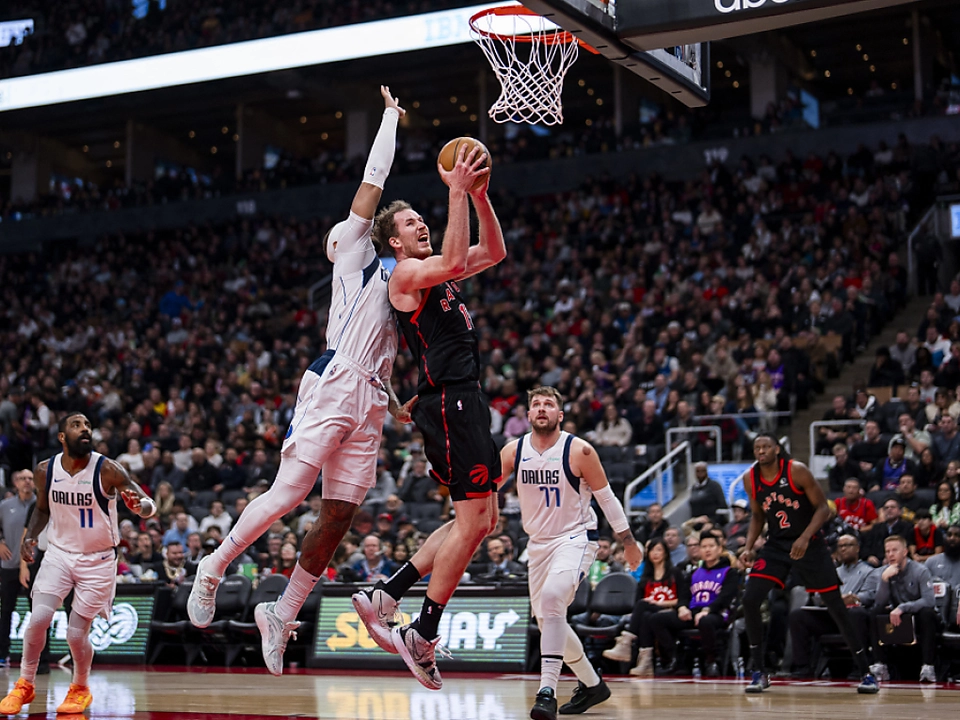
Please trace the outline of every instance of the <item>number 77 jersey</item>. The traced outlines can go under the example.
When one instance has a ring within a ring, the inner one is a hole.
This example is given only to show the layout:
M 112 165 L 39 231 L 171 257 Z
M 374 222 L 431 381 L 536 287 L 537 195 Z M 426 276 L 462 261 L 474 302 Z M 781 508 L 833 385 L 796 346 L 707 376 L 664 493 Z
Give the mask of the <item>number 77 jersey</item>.
M 119 536 L 117 512 L 117 495 L 105 496 L 101 482 L 100 471 L 105 459 L 100 453 L 92 452 L 86 467 L 72 477 L 63 467 L 61 461 L 62 453 L 51 458 L 48 463 L 46 478 L 46 493 L 50 511 L 50 518 L 47 534 L 49 544 L 65 552 L 85 554 L 111 550 L 119 544 Z
M 530 433 L 521 437 L 517 444 L 514 470 L 523 528 L 532 541 L 540 542 L 565 536 L 573 537 L 585 531 L 595 533 L 597 528 L 597 518 L 591 506 L 592 492 L 588 484 L 580 478 L 574 476 L 570 466 L 570 451 L 574 436 L 562 431 L 557 442 L 542 453 L 538 453 L 533 446 Z

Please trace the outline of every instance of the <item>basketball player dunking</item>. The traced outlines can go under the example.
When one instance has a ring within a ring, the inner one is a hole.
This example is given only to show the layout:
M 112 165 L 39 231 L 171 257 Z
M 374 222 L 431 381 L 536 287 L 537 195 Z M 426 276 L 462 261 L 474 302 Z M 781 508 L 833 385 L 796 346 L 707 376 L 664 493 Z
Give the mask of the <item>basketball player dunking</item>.
M 83 713 L 93 700 L 87 682 L 94 654 L 89 635 L 93 621 L 98 615 L 110 619 L 116 589 L 117 547 L 120 541 L 117 518 L 117 497 L 121 497 L 130 509 L 144 518 L 152 517 L 156 508 L 121 465 L 93 451 L 91 422 L 81 413 L 71 413 L 60 421 L 58 438 L 62 446 L 61 453 L 39 464 L 33 473 L 38 498 L 21 546 L 21 559 L 32 564 L 38 536 L 48 523 L 48 546 L 35 581 L 32 593 L 32 614 L 24 632 L 21 674 L 13 689 L 0 703 L 0 715 L 15 715 L 35 698 L 35 680 L 40 654 L 47 640 L 47 632 L 55 613 L 72 589 L 75 593 L 67 630 L 67 640 L 74 665 L 72 683 L 58 713 Z
M 535 720 L 555 720 L 557 713 L 556 689 L 563 662 L 573 670 L 580 682 L 572 700 L 559 709 L 560 714 L 579 714 L 610 697 L 610 691 L 585 656 L 581 641 L 566 621 L 567 610 L 595 558 L 597 549 L 597 518 L 591 506 L 591 498 L 596 498 L 616 537 L 623 544 L 628 567 L 639 568 L 644 554 L 631 532 L 623 508 L 611 490 L 597 453 L 589 443 L 559 429 L 563 419 L 561 394 L 555 388 L 544 386 L 528 391 L 528 416 L 531 432 L 505 446 L 501 452 L 502 467 L 513 468 L 524 530 L 528 535 L 528 572 L 531 607 L 541 629 L 541 682 L 531 716 Z
M 824 493 L 808 468 L 801 463 L 780 457 L 780 446 L 773 436 L 761 433 L 754 441 L 755 464 L 743 479 L 753 512 L 741 564 L 751 569 L 743 599 L 743 609 L 750 649 L 751 681 L 746 688 L 746 693 L 760 693 L 769 687 L 769 677 L 764 668 L 761 604 L 771 590 L 783 587 L 791 568 L 810 593 L 818 592 L 853 654 L 862 679 L 857 689 L 860 694 L 878 693 L 879 683 L 870 672 L 867 657 L 851 622 L 840 592 L 840 584 L 830 552 L 821 532 L 822 525 L 829 519 L 830 513 Z M 765 523 L 767 527 L 766 541 L 755 558 L 753 549 Z
M 479 387 L 480 373 L 478 338 L 457 282 L 499 263 L 506 255 L 503 233 L 487 194 L 488 181 L 472 188 L 490 170 L 482 167 L 485 157 L 477 147 L 467 155 L 463 146 L 451 172 L 437 167 L 449 190 L 449 217 L 441 255 L 433 256 L 430 233 L 421 216 L 405 202 L 396 201 L 378 215 L 373 234 L 394 252 L 398 263 L 389 280 L 389 295 L 410 349 L 419 365 L 418 400 L 412 411 L 414 421 L 423 434 L 425 451 L 434 480 L 449 487 L 457 518 L 435 531 L 411 560 L 403 565 L 388 581 L 353 595 L 354 605 L 374 640 L 386 651 L 398 652 L 423 686 L 439 690 L 442 683 L 435 661 L 439 619 L 477 547 L 496 524 L 498 514 L 495 489 L 501 478 L 500 456 L 490 434 L 490 414 Z M 390 628 L 399 598 L 428 572 L 431 576 L 420 617 L 408 626 Z M 479 216 L 479 243 L 470 248 L 469 195 Z
M 348 530 L 354 514 L 376 480 L 376 463 L 383 425 L 388 408 L 400 421 L 409 422 L 409 405 L 400 407 L 390 385 L 397 344 L 397 334 L 387 294 L 387 277 L 370 234 L 373 220 L 395 154 L 397 121 L 405 113 L 387 87 L 380 86 L 386 108 L 369 156 L 361 185 L 354 197 L 348 219 L 334 226 L 325 239 L 326 256 L 333 264 L 333 293 L 327 329 L 327 351 L 306 370 L 299 387 L 294 416 L 281 451 L 281 463 L 273 487 L 249 504 L 217 551 L 201 561 L 188 603 L 188 616 L 197 627 L 206 627 L 214 618 L 216 590 L 228 565 L 280 518 L 299 506 L 314 487 L 321 468 L 323 473 L 321 515 L 303 541 L 302 552 L 283 595 L 276 603 L 263 603 L 254 610 L 266 666 L 273 675 L 281 675 L 287 642 L 299 624 L 295 618 Z

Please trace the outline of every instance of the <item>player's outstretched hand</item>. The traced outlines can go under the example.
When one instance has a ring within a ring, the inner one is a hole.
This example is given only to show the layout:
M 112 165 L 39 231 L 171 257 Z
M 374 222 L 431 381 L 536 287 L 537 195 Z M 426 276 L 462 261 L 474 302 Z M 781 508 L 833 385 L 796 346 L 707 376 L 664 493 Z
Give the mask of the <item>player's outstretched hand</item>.
M 413 423 L 412 416 L 412 409 L 418 399 L 418 395 L 416 395 L 402 405 L 398 407 L 394 416 L 397 421 L 407 424 Z
M 624 545 L 624 558 L 629 568 L 634 569 L 639 568 L 643 561 L 643 552 L 640 545 L 636 543 Z
M 141 511 L 141 500 L 138 494 L 131 490 L 123 490 L 120 494 L 126 506 L 135 514 L 139 515 Z
M 795 540 L 791 548 L 790 557 L 794 560 L 799 560 L 803 558 L 809 544 L 809 540 L 801 536 Z
M 467 143 L 462 143 L 458 151 L 458 157 L 453 169 L 446 171 L 438 159 L 437 168 L 443 182 L 452 189 L 469 192 L 475 183 L 482 177 L 490 174 L 490 167 L 485 167 L 486 153 L 476 144 L 468 154 L 467 149 Z
M 393 97 L 388 86 L 381 85 L 380 90 L 385 102 L 385 108 L 393 108 L 397 110 L 400 117 L 404 116 L 406 112 L 399 104 L 399 100 Z

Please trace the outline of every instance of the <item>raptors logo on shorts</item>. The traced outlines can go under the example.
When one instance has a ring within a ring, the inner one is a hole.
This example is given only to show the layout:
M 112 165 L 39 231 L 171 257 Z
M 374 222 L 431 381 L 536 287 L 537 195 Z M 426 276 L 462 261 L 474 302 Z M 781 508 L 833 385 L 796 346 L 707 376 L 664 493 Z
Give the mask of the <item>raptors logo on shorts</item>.
M 473 484 L 478 486 L 486 484 L 489 478 L 489 472 L 487 467 L 481 464 L 477 464 L 470 470 L 470 479 Z
M 766 566 L 765 560 L 761 558 L 756 560 L 753 566 L 752 571 L 762 571 Z

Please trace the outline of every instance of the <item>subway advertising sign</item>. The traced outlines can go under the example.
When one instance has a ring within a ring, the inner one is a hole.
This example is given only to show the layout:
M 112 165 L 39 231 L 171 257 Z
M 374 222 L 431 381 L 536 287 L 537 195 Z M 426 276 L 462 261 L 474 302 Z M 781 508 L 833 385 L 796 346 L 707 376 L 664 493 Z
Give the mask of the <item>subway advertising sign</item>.
M 484 595 L 460 592 L 452 598 L 444 611 L 439 628 L 442 643 L 454 656 L 450 659 L 442 659 L 443 666 L 453 669 L 524 669 L 530 613 L 529 598 L 525 595 L 512 597 Z M 325 595 L 320 604 L 311 666 L 369 666 L 371 662 L 402 667 L 404 662 L 397 656 L 384 653 L 370 637 L 355 611 L 349 596 L 340 597 Z M 418 617 L 423 595 L 404 598 L 402 608 L 417 608 L 414 614 L 402 613 L 404 624 Z
M 133 661 L 144 661 L 146 653 L 155 600 L 154 594 L 146 595 L 123 595 L 115 598 L 110 619 L 96 618 L 91 628 L 90 639 L 97 657 L 114 662 Z M 13 615 L 10 636 L 10 655 L 22 655 L 23 635 L 30 617 L 29 603 L 26 597 L 19 597 Z M 62 606 L 54 615 L 51 625 L 50 655 L 53 660 L 69 653 L 67 642 L 68 614 Z

